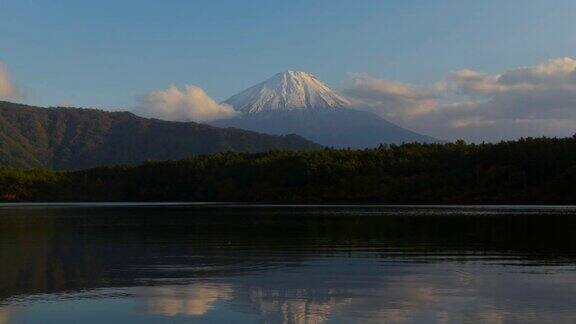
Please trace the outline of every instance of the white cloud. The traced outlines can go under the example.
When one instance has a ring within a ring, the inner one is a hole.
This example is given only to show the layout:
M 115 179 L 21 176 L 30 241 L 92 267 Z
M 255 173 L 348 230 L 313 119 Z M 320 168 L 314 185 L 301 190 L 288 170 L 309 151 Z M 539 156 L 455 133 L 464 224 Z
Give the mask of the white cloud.
M 238 114 L 231 105 L 224 104 L 220 104 L 213 99 L 202 89 L 193 85 L 186 85 L 183 90 L 173 85 L 166 89 L 154 91 L 138 99 L 137 105 L 134 109 L 135 113 L 148 117 L 174 121 L 185 121 L 208 122 L 220 119 L 231 118 Z
M 524 84 L 547 84 L 560 82 L 561 83 L 567 82 L 576 83 L 576 75 L 576 60 L 568 57 L 564 58 L 554 59 L 534 67 L 525 67 L 505 72 L 499 79 L 500 83 L 509 85 L 526 83 Z
M 405 84 L 400 82 L 374 78 L 363 74 L 353 75 L 352 85 L 351 89 L 344 91 L 356 99 L 360 99 L 360 105 L 365 104 L 369 107 L 377 108 L 383 117 L 405 119 L 428 113 L 436 109 L 437 103 L 435 99 L 439 92 L 444 91 L 444 85 L 440 83 L 430 87 L 418 87 Z M 385 107 L 384 110 L 379 108 Z
M 443 80 L 432 86 L 416 86 L 364 76 L 356 77 L 351 88 L 347 92 L 355 97 L 361 104 L 359 108 L 374 111 L 385 117 L 415 130 L 439 137 L 450 139 L 462 138 L 473 141 L 509 139 L 525 136 L 568 136 L 576 132 L 576 60 L 571 58 L 559 58 L 531 67 L 523 67 L 509 70 L 496 74 L 488 74 L 466 69 L 452 72 Z
M 17 87 L 15 86 L 7 69 L 4 64 L 0 61 L 0 99 L 10 100 L 13 99 L 17 99 L 21 97 L 21 94 Z
M 467 117 L 465 118 L 452 120 L 449 125 L 453 128 L 464 128 L 474 126 L 494 125 L 496 121 L 490 120 L 485 120 L 478 116 L 473 116 L 471 117 Z

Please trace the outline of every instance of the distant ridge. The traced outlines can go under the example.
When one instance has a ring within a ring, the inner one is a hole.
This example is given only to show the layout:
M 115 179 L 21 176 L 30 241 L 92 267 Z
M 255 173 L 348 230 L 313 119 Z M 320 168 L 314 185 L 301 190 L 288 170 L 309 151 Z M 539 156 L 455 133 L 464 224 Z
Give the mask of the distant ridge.
M 243 114 L 237 117 L 214 122 L 213 125 L 225 127 L 233 127 L 273 134 L 298 134 L 313 141 L 326 146 L 360 148 L 374 147 L 380 144 L 400 144 L 406 142 L 438 142 L 437 139 L 410 131 L 392 123 L 372 113 L 353 109 L 350 101 L 343 95 L 335 91 L 311 74 L 306 72 L 290 70 L 277 74 L 265 81 L 229 98 L 224 102 Z
M 208 154 L 228 151 L 247 152 L 261 152 L 273 149 L 284 149 L 295 150 L 320 148 L 321 146 L 295 135 L 275 136 L 237 129 L 221 129 L 207 125 L 190 122 L 172 122 L 143 118 L 128 112 L 109 112 L 92 109 L 64 108 L 42 108 L 0 101 L 0 166 L 32 168 L 76 169 L 116 164 L 137 164 L 149 159 L 163 160 L 184 158 L 191 155 Z

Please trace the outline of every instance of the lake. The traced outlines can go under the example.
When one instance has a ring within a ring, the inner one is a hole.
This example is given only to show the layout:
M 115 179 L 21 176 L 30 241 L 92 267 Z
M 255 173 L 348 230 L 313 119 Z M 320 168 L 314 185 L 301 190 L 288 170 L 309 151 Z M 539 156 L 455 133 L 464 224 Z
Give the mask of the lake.
M 252 206 L 228 204 L 97 204 L 51 205 L 0 205 L 0 323 L 331 323 L 574 323 L 576 316 L 576 207 L 551 207 L 351 206 Z

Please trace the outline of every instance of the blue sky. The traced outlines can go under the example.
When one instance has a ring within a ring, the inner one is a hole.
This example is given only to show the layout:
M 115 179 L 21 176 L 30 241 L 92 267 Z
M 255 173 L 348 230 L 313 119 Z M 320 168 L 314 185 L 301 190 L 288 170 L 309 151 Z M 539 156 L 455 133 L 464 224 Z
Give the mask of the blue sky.
M 565 136 L 573 134 L 576 127 L 576 0 L 295 0 L 287 1 L 255 0 L 155 0 L 0 0 L 0 97 L 42 106 L 65 105 L 138 111 L 138 104 L 165 100 L 161 106 L 148 107 L 161 113 L 168 108 L 207 114 L 215 118 L 230 109 L 219 106 L 218 102 L 281 71 L 295 69 L 311 72 L 337 89 L 356 96 L 362 106 L 402 126 L 441 138 L 461 138 L 478 141 L 529 136 Z
M 15 81 L 26 94 L 26 102 L 50 106 L 63 102 L 84 106 L 123 107 L 132 105 L 136 96 L 173 84 L 196 84 L 218 99 L 222 99 L 287 68 L 308 70 L 336 87 L 352 73 L 367 73 L 373 76 L 413 83 L 425 83 L 442 78 L 450 71 L 467 68 L 489 72 L 524 65 L 534 65 L 550 58 L 568 56 L 576 52 L 576 37 L 571 36 L 576 28 L 576 2 L 569 0 L 485 0 L 481 1 L 385 0 L 344 1 L 340 0 L 246 1 L 229 0 L 191 1 L 158 1 L 0 0 L 0 59 L 8 66 Z

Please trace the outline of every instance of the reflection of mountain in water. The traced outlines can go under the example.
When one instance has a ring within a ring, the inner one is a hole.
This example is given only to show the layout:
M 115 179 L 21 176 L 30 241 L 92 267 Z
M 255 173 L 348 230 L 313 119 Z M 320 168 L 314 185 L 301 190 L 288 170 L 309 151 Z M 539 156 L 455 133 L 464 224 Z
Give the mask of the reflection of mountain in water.
M 0 267 L 0 304 L 18 295 L 24 297 L 34 294 L 73 292 L 98 288 L 128 287 L 132 294 L 142 300 L 148 312 L 169 317 L 207 316 L 220 304 L 243 313 L 255 313 L 270 322 L 301 323 L 321 322 L 333 316 L 388 320 L 395 322 L 425 313 L 438 319 L 483 321 L 487 318 L 523 319 L 490 307 L 497 304 L 519 308 L 532 303 L 532 289 L 539 291 L 542 308 L 556 309 L 560 314 L 575 315 L 564 312 L 575 292 L 573 273 L 557 276 L 553 282 L 538 273 L 518 275 L 527 266 L 547 271 L 573 265 L 575 259 L 576 239 L 572 234 L 576 221 L 570 213 L 535 211 L 491 211 L 480 213 L 469 210 L 436 211 L 428 209 L 391 209 L 363 208 L 349 210 L 334 208 L 309 209 L 235 208 L 108 208 L 104 209 L 0 209 L 0 264 L 9 266 Z M 506 273 L 487 273 L 482 267 L 508 265 Z M 479 297 L 464 304 L 455 302 L 462 293 Z M 454 318 L 472 305 L 479 310 L 465 318 Z M 446 305 L 463 308 L 454 314 L 443 313 Z M 9 317 L 10 309 L 0 307 L 0 317 Z

